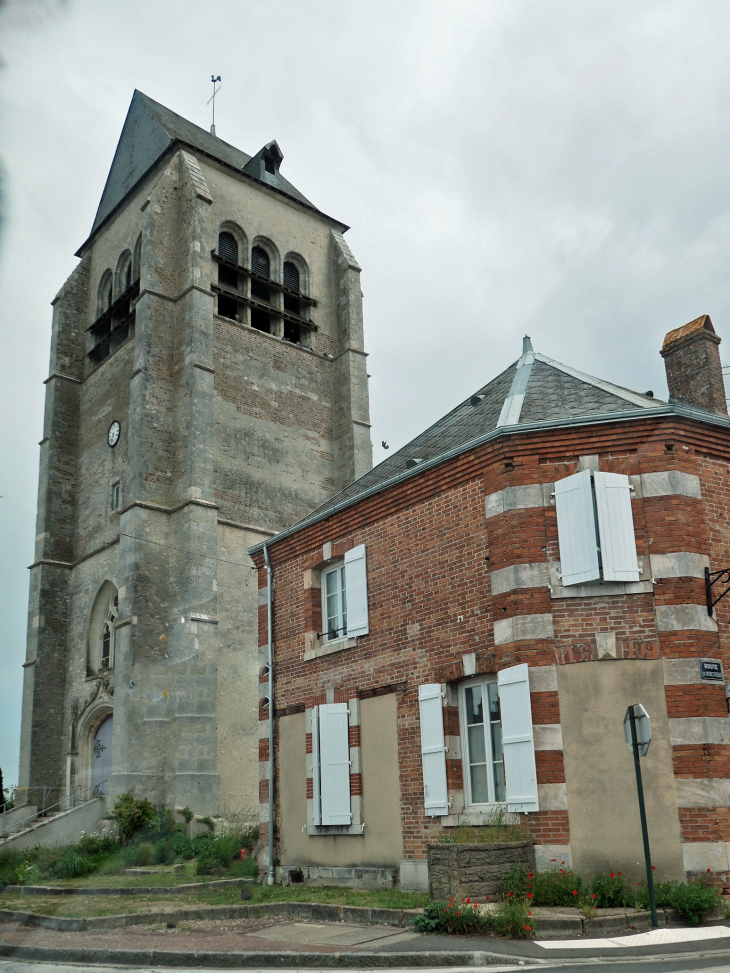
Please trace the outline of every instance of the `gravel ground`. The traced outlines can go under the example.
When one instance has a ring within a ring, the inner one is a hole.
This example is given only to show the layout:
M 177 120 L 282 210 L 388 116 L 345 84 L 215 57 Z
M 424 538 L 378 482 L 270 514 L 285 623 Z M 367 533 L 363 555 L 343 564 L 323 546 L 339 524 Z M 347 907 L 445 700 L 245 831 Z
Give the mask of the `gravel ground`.
M 173 930 L 161 925 L 139 925 L 104 931 L 74 932 L 61 932 L 23 925 L 0 923 L 0 940 L 18 945 L 120 949 L 210 950 L 225 952 L 234 951 L 295 951 L 302 948 L 293 943 L 250 936 L 253 931 L 292 922 L 287 918 L 273 917 L 269 918 L 203 921 L 185 921 L 178 923 Z M 335 946 L 307 944 L 307 952 L 332 952 L 357 950 L 358 946 Z

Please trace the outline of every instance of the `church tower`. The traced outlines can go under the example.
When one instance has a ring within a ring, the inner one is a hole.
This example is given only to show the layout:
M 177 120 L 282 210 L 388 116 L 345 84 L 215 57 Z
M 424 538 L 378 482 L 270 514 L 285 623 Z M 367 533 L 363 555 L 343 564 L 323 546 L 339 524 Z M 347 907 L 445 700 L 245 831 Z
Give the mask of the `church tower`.
M 90 236 L 77 253 L 80 263 L 56 296 L 41 455 L 35 558 L 31 571 L 27 658 L 25 663 L 20 778 L 29 803 L 39 802 L 40 788 L 52 788 L 52 798 L 131 791 L 158 804 L 190 806 L 197 814 L 258 805 L 258 712 L 257 579 L 246 549 L 295 522 L 372 466 L 359 267 L 344 238 L 347 226 L 317 210 L 281 173 L 280 147 L 273 141 L 251 157 L 137 92 L 132 101 Z

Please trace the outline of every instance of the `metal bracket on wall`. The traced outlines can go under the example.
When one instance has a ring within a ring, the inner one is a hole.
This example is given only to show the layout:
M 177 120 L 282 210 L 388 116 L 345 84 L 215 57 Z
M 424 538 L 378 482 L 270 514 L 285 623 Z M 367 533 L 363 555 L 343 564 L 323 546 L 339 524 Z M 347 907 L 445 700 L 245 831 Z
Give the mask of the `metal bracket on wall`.
M 706 600 L 708 616 L 713 617 L 713 609 L 716 604 L 730 592 L 730 567 L 711 573 L 709 568 L 705 567 L 705 576 Z M 713 601 L 713 596 L 712 587 L 717 584 L 724 586 L 721 592 Z

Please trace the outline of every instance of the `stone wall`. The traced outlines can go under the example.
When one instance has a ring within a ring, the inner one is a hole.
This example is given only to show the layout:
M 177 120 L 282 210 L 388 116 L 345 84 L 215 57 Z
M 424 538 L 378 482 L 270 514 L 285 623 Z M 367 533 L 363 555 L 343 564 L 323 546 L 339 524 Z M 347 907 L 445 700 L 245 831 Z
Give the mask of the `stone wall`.
M 452 895 L 458 900 L 468 897 L 484 902 L 486 896 L 495 899 L 501 895 L 504 874 L 518 864 L 529 870 L 534 868 L 535 862 L 532 842 L 503 842 L 476 844 L 459 843 L 428 845 L 429 896 L 431 900 L 448 900 Z

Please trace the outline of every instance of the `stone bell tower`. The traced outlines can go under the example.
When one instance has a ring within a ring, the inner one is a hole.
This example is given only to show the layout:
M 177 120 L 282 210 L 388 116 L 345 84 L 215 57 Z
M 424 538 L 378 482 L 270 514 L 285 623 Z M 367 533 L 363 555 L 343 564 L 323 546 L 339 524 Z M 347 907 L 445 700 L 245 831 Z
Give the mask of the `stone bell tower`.
M 132 792 L 168 806 L 188 805 L 201 814 L 258 804 L 258 741 L 257 580 L 246 549 L 296 521 L 370 468 L 372 462 L 359 267 L 343 236 L 348 227 L 318 210 L 281 174 L 282 152 L 274 141 L 251 157 L 135 91 L 91 234 L 78 251 L 79 264 L 55 299 L 40 471 L 35 560 L 32 566 L 19 781 L 32 804 L 43 786 L 59 795 Z

